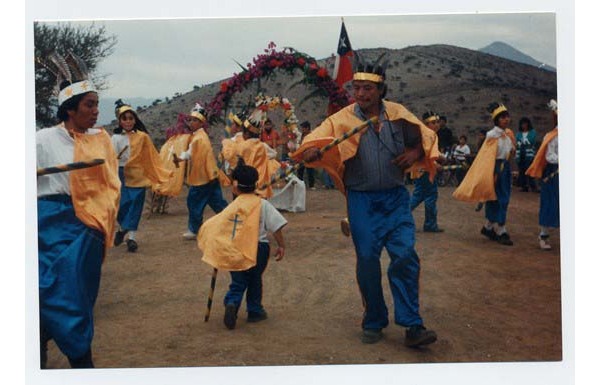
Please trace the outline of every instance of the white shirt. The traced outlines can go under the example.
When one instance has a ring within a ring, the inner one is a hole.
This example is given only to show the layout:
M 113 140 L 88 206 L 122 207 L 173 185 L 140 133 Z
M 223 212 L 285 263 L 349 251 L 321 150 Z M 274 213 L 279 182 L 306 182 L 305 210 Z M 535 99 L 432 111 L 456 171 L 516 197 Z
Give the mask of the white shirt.
M 469 146 L 466 144 L 462 146 L 458 145 L 456 146 L 453 154 L 454 158 L 460 161 L 464 161 L 466 159 L 465 155 L 469 155 L 470 154 L 470 150 Z
M 504 130 L 496 126 L 486 133 L 486 138 L 498 138 L 498 147 L 496 155 L 496 159 L 502 159 L 506 160 L 514 147 L 512 142 L 509 136 L 505 134 Z
M 36 147 L 37 167 L 40 168 L 50 167 L 73 162 L 74 150 L 74 141 L 62 123 L 58 125 L 48 128 L 42 129 L 36 132 Z M 56 194 L 63 194 L 70 195 L 69 176 L 70 172 L 61 172 L 37 177 L 37 196 L 39 197 Z M 87 129 L 86 134 L 97 134 L 102 130 L 98 129 Z
M 280 229 L 288 223 L 287 221 L 271 203 L 264 199 L 261 199 L 261 210 L 259 224 L 259 242 L 269 242 L 267 236 L 268 232 L 273 233 Z
M 547 162 L 553 164 L 557 164 L 558 162 L 558 136 L 557 136 L 549 142 L 547 147 L 546 154 L 546 158 Z
M 126 148 L 124 152 L 123 152 L 118 160 L 119 167 L 123 167 L 129 159 L 130 155 L 129 135 L 125 133 L 121 134 L 116 134 L 111 137 L 111 141 L 116 154 L 119 155 L 124 148 Z

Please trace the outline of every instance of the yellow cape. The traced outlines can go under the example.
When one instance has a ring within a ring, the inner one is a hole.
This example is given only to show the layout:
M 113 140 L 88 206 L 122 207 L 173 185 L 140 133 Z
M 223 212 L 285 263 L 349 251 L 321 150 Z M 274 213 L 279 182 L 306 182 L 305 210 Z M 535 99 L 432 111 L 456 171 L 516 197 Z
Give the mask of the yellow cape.
M 139 131 L 134 131 L 127 134 L 129 138 L 130 152 L 130 157 L 124 167 L 125 185 L 129 187 L 147 187 L 153 185 L 159 185 L 167 182 L 171 175 L 171 171 L 165 168 L 154 146 L 150 137 L 146 133 Z
M 321 148 L 363 122 L 354 112 L 355 102 L 327 118 L 322 124 L 304 138 L 300 147 L 290 156 L 297 161 L 302 161 L 302 152 L 311 147 Z M 425 154 L 423 159 L 406 171 L 416 170 L 429 171 L 431 181 L 436 174 L 435 161 L 439 156 L 439 151 L 437 143 L 437 134 L 427 127 L 413 114 L 400 104 L 387 101 L 383 101 L 388 118 L 390 121 L 402 120 L 419 127 L 421 134 L 423 147 Z M 363 131 L 344 141 L 324 154 L 322 159 L 308 164 L 307 167 L 316 168 L 323 168 L 329 173 L 337 188 L 343 193 L 345 192 L 342 180 L 345 168 L 344 162 L 355 156 Z
M 242 157 L 246 165 L 252 166 L 258 171 L 259 177 L 257 182 L 257 186 L 261 186 L 265 183 L 269 183 L 272 175 L 279 169 L 279 162 L 273 159 L 269 160 L 267 154 L 265 147 L 262 141 L 249 139 L 237 144 L 237 154 Z M 271 185 L 265 189 L 256 191 L 260 196 L 266 199 L 270 198 L 273 194 Z
M 471 202 L 480 202 L 496 200 L 494 173 L 495 163 L 498 144 L 498 138 L 486 138 L 472 164 L 469 168 L 462 182 L 453 193 L 454 198 L 462 201 Z M 515 145 L 516 141 L 512 132 L 509 128 L 504 131 Z
M 546 134 L 539 149 L 530 166 L 526 171 L 526 175 L 536 178 L 541 178 L 547 163 L 546 156 L 546 152 L 549 142 L 553 139 L 558 136 L 558 127 L 556 127 Z
M 218 169 L 209 138 L 205 131 L 201 129 L 193 134 L 190 142 L 191 152 L 191 158 L 188 162 L 187 177 L 187 181 L 190 186 L 197 186 L 206 184 L 218 178 Z
M 190 135 L 188 134 L 181 134 L 170 137 L 161 148 L 159 155 L 161 161 L 162 167 L 168 170 L 172 173 L 170 178 L 166 181 L 160 184 L 153 184 L 152 188 L 154 192 L 167 196 L 175 197 L 179 195 L 182 189 L 185 176 L 185 163 L 180 163 L 178 168 L 173 162 L 173 155 L 177 155 L 184 151 L 186 151 L 189 145 Z
M 230 271 L 241 271 L 249 269 L 256 265 L 257 252 L 259 233 L 259 226 L 261 207 L 261 198 L 253 194 L 241 194 L 234 199 L 223 211 L 205 221 L 199 231 L 197 240 L 198 248 L 203 251 L 202 260 L 215 268 Z
M 87 161 L 94 159 L 104 159 L 105 163 L 99 166 L 71 171 L 69 178 L 70 190 L 76 216 L 86 225 L 102 232 L 105 237 L 105 250 L 113 245 L 114 235 L 114 226 L 119 205 L 121 183 L 118 176 L 118 161 L 109 136 L 103 128 L 100 133 L 92 135 L 80 133 L 74 133 L 74 162 Z

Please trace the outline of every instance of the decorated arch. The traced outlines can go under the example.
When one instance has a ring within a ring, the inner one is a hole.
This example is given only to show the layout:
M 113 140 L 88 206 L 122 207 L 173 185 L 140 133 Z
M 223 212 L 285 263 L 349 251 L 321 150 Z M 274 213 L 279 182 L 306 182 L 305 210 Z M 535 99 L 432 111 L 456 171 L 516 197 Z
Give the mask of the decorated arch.
M 289 47 L 277 51 L 275 43 L 270 42 L 264 54 L 257 55 L 252 62 L 247 64 L 247 68 L 242 66 L 242 72 L 236 74 L 226 82 L 221 83 L 219 91 L 206 107 L 208 118 L 211 122 L 218 120 L 222 112 L 227 109 L 233 95 L 244 90 L 256 80 L 270 76 L 277 69 L 292 73 L 298 69 L 304 72 L 303 83 L 312 85 L 316 87 L 316 91 L 325 94 L 329 100 L 329 114 L 336 111 L 352 102 L 349 93 L 338 85 L 330 76 L 326 68 L 319 66 L 315 58 Z

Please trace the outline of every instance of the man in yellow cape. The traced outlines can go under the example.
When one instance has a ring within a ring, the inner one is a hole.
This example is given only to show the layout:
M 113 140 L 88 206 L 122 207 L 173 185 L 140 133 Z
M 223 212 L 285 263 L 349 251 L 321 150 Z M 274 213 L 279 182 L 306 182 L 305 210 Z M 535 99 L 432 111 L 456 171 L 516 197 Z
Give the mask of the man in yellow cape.
M 388 326 L 388 311 L 383 297 L 380 260 L 383 247 L 387 250 L 391 260 L 388 273 L 394 304 L 394 320 L 396 324 L 406 327 L 404 344 L 412 348 L 436 342 L 437 337 L 435 331 L 425 329 L 419 310 L 419 258 L 414 248 L 415 236 L 415 227 L 409 204 L 410 196 L 404 184 L 404 174 L 411 166 L 418 167 L 417 161 L 422 160 L 422 167 L 430 172 L 431 179 L 436 175 L 434 162 L 438 155 L 434 133 L 402 105 L 384 100 L 387 89 L 385 82 L 385 71 L 388 61 L 381 57 L 375 63 L 367 63 L 355 52 L 355 65 L 352 85 L 355 102 L 330 116 L 310 134 L 306 136 L 298 151 L 292 154 L 293 159 L 307 161 L 307 167 L 322 167 L 329 173 L 338 189 L 346 195 L 349 225 L 357 257 L 356 273 L 364 307 L 361 339 L 363 343 L 376 343 L 383 337 L 382 329 Z M 358 135 L 351 136 L 329 151 L 322 153 L 318 150 L 372 117 L 378 118 L 377 124 L 371 124 Z
M 190 240 L 196 239 L 198 231 L 203 221 L 203 211 L 208 204 L 215 213 L 221 212 L 228 204 L 224 199 L 218 177 L 218 168 L 209 137 L 202 127 L 206 122 L 205 109 L 197 102 L 185 122 L 192 133 L 188 149 L 180 154 L 176 160 L 187 160 L 187 182 L 189 189 L 187 199 L 188 215 L 188 231 L 183 234 L 184 238 Z
M 513 243 L 505 227 L 511 191 L 512 177 L 510 162 L 510 158 L 514 153 L 516 146 L 516 141 L 513 133 L 508 127 L 510 123 L 510 115 L 504 104 L 492 103 L 487 107 L 496 126 L 486 133 L 486 138 L 462 182 L 453 193 L 453 197 L 459 200 L 469 202 L 485 202 L 485 216 L 487 221 L 479 232 L 491 240 L 497 241 L 501 244 L 511 246 Z
M 546 134 L 538 151 L 531 165 L 525 174 L 535 178 L 541 178 L 539 218 L 540 232 L 538 237 L 539 245 L 542 250 L 550 250 L 552 246 L 548 243 L 549 235 L 549 227 L 556 228 L 560 227 L 560 211 L 558 163 L 558 106 L 556 100 L 551 100 L 548 105 L 552 112 L 555 128 Z
M 246 291 L 248 322 L 258 322 L 267 318 L 267 314 L 262 304 L 262 275 L 267 266 L 270 250 L 267 234 L 272 233 L 278 245 L 275 254 L 275 260 L 279 261 L 284 257 L 285 247 L 282 230 L 288 221 L 268 202 L 255 194 L 258 173 L 255 168 L 245 165 L 241 160 L 232 172 L 233 188 L 236 198 L 221 212 L 209 219 L 202 225 L 198 238 L 198 246 L 203 252 L 202 260 L 215 268 L 230 271 L 232 281 L 224 299 L 225 311 L 224 322 L 227 328 L 231 329 L 235 328 L 237 313 Z

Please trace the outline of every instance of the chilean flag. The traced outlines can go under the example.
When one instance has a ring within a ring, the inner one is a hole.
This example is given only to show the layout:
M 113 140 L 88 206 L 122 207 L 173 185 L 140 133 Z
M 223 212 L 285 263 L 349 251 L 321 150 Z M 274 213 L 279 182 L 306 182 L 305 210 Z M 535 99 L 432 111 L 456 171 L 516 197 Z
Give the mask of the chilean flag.
M 342 23 L 340 36 L 337 49 L 337 55 L 332 77 L 341 88 L 347 81 L 351 80 L 353 76 L 352 69 L 352 64 L 351 57 L 353 57 L 353 52 L 344 23 L 342 18 Z

